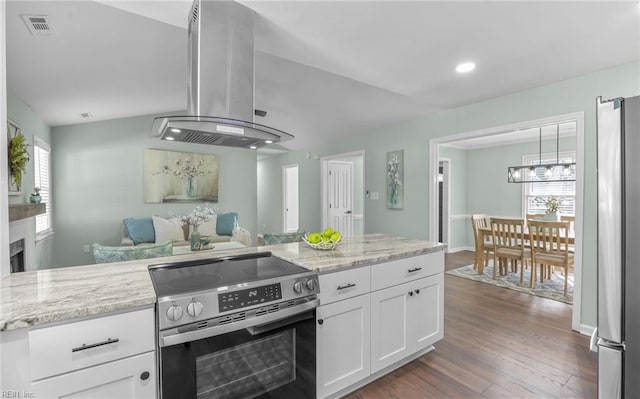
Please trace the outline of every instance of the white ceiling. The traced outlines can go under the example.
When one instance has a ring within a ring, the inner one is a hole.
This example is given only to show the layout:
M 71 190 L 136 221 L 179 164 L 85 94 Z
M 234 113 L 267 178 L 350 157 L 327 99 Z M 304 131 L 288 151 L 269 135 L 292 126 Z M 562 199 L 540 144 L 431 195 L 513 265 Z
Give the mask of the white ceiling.
M 256 108 L 267 110 L 268 115 L 257 122 L 292 133 L 297 138 L 283 145 L 297 149 L 403 121 L 640 59 L 640 8 L 637 1 L 615 2 L 495 2 L 265 1 L 240 1 L 257 12 L 256 41 Z M 50 126 L 88 122 L 78 114 L 91 111 L 94 121 L 186 109 L 187 51 L 186 19 L 191 1 L 45 1 L 37 2 L 8 0 L 7 5 L 7 85 Z M 19 14 L 47 14 L 53 28 L 52 36 L 31 36 Z M 456 64 L 468 60 L 476 61 L 477 69 L 464 77 L 453 71 Z

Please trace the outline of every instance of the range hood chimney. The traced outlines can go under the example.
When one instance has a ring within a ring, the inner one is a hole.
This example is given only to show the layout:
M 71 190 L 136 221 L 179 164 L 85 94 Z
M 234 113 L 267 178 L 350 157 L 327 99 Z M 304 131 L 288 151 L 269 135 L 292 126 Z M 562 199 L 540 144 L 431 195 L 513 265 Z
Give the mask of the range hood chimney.
M 165 140 L 256 149 L 272 143 L 280 143 L 294 137 L 286 133 L 254 122 L 254 115 L 265 115 L 264 111 L 254 109 L 254 11 L 233 1 L 207 0 L 195 0 L 189 15 L 189 27 L 188 31 L 189 55 L 188 107 L 186 116 L 166 116 L 155 118 L 152 133 Z

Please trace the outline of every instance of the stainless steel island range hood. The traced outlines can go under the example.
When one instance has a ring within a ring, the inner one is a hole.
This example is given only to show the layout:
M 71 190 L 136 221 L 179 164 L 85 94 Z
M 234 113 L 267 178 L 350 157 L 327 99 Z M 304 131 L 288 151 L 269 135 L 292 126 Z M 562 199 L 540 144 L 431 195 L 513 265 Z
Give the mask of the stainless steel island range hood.
M 279 130 L 253 122 L 255 114 L 261 114 L 254 107 L 254 11 L 233 1 L 208 0 L 195 0 L 189 15 L 188 42 L 189 57 L 188 106 L 186 116 L 164 116 L 155 118 L 152 133 L 165 140 L 256 149 L 272 143 L 280 143 L 294 137 Z

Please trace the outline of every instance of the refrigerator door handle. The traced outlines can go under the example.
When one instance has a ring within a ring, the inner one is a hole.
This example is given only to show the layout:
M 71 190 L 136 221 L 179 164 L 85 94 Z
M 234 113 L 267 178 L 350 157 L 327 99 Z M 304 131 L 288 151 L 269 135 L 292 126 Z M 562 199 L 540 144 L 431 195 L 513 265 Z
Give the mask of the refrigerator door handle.
M 597 343 L 597 347 L 607 348 L 612 350 L 624 352 L 626 350 L 626 346 L 624 342 L 620 343 L 609 341 L 605 339 L 601 338 L 598 338 Z
M 595 327 L 591 335 L 590 340 L 590 346 L 589 344 L 590 351 L 594 352 L 598 352 L 597 339 L 598 341 L 597 333 L 598 329 L 599 328 Z

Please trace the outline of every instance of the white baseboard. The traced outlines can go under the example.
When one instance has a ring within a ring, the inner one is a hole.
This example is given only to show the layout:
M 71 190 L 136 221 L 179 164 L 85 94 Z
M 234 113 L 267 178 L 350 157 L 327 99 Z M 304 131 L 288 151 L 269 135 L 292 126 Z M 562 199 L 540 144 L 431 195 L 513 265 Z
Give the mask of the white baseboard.
M 579 330 L 578 332 L 583 335 L 590 336 L 591 336 L 595 328 L 596 327 L 584 324 L 580 324 Z
M 448 248 L 446 251 L 446 253 L 454 253 L 462 251 L 475 251 L 475 247 L 467 246 L 461 246 L 463 247 L 452 248 Z

